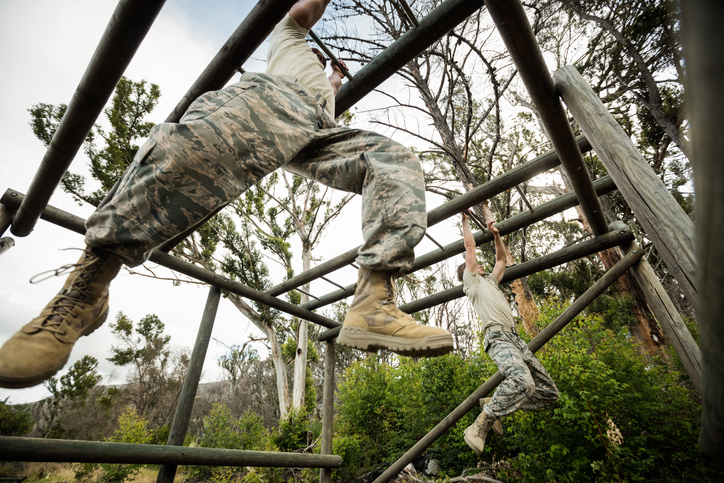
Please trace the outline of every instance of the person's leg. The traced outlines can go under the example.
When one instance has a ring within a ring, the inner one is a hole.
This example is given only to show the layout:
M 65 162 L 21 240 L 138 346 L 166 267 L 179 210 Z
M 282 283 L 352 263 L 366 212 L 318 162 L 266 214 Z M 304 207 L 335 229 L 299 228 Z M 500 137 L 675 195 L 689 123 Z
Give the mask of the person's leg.
M 502 383 L 497 388 L 490 402 L 484 406 L 483 410 L 496 418 L 501 418 L 519 409 L 525 409 L 530 397 L 535 393 L 535 382 L 527 363 L 520 340 L 517 336 L 500 331 L 486 333 L 486 338 L 489 345 L 488 354 L 496 364 L 501 373 L 506 376 Z
M 310 143 L 285 169 L 299 175 L 314 179 L 331 187 L 362 194 L 362 229 L 364 241 L 356 261 L 361 266 L 354 298 L 337 341 L 341 344 L 371 352 L 384 348 L 404 355 L 421 356 L 434 356 L 450 352 L 453 348 L 452 336 L 444 329 L 419 325 L 408 315 L 398 309 L 395 301 L 396 291 L 394 279 L 399 273 L 409 271 L 414 263 L 414 248 L 424 235 L 426 226 L 425 190 L 422 169 L 418 159 L 410 150 L 384 136 L 368 131 L 345 128 L 322 129 Z
M 516 342 L 517 337 L 501 331 L 494 331 L 486 334 L 486 344 L 488 348 L 488 354 L 506 377 L 497 389 L 492 398 L 488 398 L 483 405 L 483 410 L 477 418 L 475 422 L 464 431 L 464 438 L 469 447 L 475 451 L 478 456 L 482 453 L 488 431 L 504 416 L 511 413 L 525 405 L 528 398 L 534 391 L 533 379 L 527 367 L 521 348 Z
M 558 400 L 559 392 L 554 382 L 542 364 L 528 348 L 524 343 L 523 354 L 524 359 L 533 379 L 535 387 L 535 391 L 529 396 L 528 400 L 519 409 L 530 410 L 546 407 Z
M 154 127 L 150 138 L 139 151 L 120 182 L 116 196 L 92 215 L 87 222 L 86 250 L 63 289 L 40 314 L 0 347 L 0 387 L 29 387 L 50 377 L 64 366 L 77 339 L 92 332 L 105 321 L 108 311 L 108 287 L 123 263 L 133 266 L 143 263 L 156 246 L 199 224 L 221 206 L 227 204 L 257 180 L 293 158 L 305 145 L 318 125 L 322 110 L 315 100 L 290 84 L 279 84 L 267 76 L 246 76 L 246 80 L 220 91 L 208 93 L 194 101 L 180 123 L 165 123 Z

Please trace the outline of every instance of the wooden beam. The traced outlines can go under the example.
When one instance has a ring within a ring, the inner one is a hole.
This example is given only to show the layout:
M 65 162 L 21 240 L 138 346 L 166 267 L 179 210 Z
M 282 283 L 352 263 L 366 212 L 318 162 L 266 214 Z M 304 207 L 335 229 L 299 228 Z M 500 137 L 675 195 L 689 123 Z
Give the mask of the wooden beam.
M 103 463 L 136 464 L 158 464 L 231 466 L 338 468 L 342 466 L 342 457 L 334 455 L 325 455 L 269 452 L 228 449 L 124 443 L 62 440 L 0 436 L 0 451 L 3 461 Z
M 621 193 L 661 255 L 668 268 L 681 287 L 692 306 L 697 308 L 696 270 L 694 224 L 668 190 L 591 88 L 573 66 L 563 66 L 553 76 L 563 99 L 618 187 Z
M 580 151 L 574 140 L 574 135 L 550 74 L 520 0 L 486 0 L 485 3 L 531 97 L 538 110 L 548 135 L 561 160 L 562 165 L 571 182 L 573 188 L 580 201 L 581 207 L 595 235 L 602 235 L 608 228 L 600 203 L 594 192 L 591 178 Z
M 702 357 L 700 349 L 661 283 L 645 257 L 639 263 L 632 267 L 631 272 L 639 285 L 646 299 L 647 304 L 651 310 L 667 338 L 676 352 L 692 382 L 699 394 L 703 394 L 702 379 Z M 629 244 L 622 247 L 626 253 L 634 248 L 635 244 Z
M 400 458 L 372 483 L 385 483 L 393 478 L 408 464 L 423 452 L 471 410 L 479 404 L 479 400 L 487 395 L 504 380 L 504 376 L 498 371 L 449 414 Z M 608 271 L 593 285 L 577 299 L 556 319 L 528 344 L 530 351 L 536 352 L 594 300 L 626 271 L 642 257 L 643 252 L 640 248 L 630 252 Z
M 724 165 L 721 158 L 724 151 L 724 137 L 721 132 L 721 116 L 724 111 L 724 91 L 721 86 L 724 75 L 724 37 L 721 32 L 724 21 L 724 3 L 716 0 L 702 1 L 680 1 L 682 24 L 682 40 L 687 74 L 685 90 L 687 111 L 690 115 L 692 164 L 694 168 L 694 182 L 696 194 L 696 223 L 699 302 L 699 322 L 704 386 L 699 447 L 704 453 L 714 458 L 724 459 L 724 324 L 721 319 L 724 312 L 724 251 L 721 246 L 724 233 Z

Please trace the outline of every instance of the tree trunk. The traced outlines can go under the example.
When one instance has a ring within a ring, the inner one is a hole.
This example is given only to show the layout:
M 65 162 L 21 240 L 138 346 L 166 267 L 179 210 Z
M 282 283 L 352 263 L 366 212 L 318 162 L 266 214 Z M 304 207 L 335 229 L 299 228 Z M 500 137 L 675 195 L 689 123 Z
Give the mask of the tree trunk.
M 295 354 L 295 358 L 293 382 L 292 409 L 301 409 L 304 405 L 306 380 L 308 335 L 308 321 L 303 319 L 298 319 L 299 323 L 298 325 L 297 348 Z M 302 260 L 303 258 L 303 272 L 309 271 L 311 264 L 311 252 L 307 243 L 303 243 Z M 309 301 L 309 296 L 303 292 L 301 295 L 301 303 L 303 304 Z M 309 292 L 310 288 L 310 283 L 306 283 L 303 287 L 304 292 Z
M 246 305 L 240 297 L 234 294 L 230 294 L 228 298 L 237 309 L 245 316 L 260 330 L 265 333 L 271 352 L 272 363 L 275 369 L 277 390 L 280 415 L 280 419 L 286 418 L 288 411 L 290 395 L 287 370 L 282 358 L 281 349 L 274 329 L 261 321 L 258 316 L 251 308 Z

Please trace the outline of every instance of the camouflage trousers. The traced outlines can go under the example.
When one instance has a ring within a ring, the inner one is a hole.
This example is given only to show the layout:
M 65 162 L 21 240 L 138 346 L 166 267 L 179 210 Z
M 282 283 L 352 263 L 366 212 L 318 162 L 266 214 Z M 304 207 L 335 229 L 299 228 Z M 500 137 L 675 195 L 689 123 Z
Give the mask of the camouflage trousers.
M 555 384 L 541 363 L 528 348 L 527 344 L 517 335 L 501 331 L 490 331 L 485 336 L 485 343 L 486 351 L 506 377 L 497 389 L 489 403 L 484 406 L 484 411 L 498 418 L 505 416 L 519 409 L 530 410 L 544 407 L 556 401 L 559 393 Z
M 123 176 L 114 197 L 88 218 L 86 244 L 91 247 L 100 247 L 115 253 L 129 266 L 136 266 L 147 260 L 152 250 L 161 244 L 199 225 L 263 177 L 281 167 L 293 173 L 316 180 L 330 187 L 362 195 L 362 231 L 364 243 L 359 250 L 357 263 L 376 270 L 410 270 L 414 260 L 414 247 L 424 235 L 426 227 L 425 187 L 420 162 L 410 150 L 384 136 L 368 131 L 336 126 L 333 119 L 303 87 L 287 77 L 245 73 L 240 81 L 222 90 L 206 93 L 191 104 L 179 123 L 163 123 L 155 126 Z

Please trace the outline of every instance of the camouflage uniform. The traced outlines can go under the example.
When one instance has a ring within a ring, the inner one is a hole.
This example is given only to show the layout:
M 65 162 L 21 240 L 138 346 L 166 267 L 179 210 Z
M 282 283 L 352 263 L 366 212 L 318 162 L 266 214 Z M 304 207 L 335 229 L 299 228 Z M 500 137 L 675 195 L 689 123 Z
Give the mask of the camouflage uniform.
M 362 194 L 362 228 L 364 243 L 359 252 L 357 263 L 375 270 L 409 270 L 414 260 L 413 248 L 424 235 L 426 225 L 425 190 L 421 166 L 416 156 L 398 143 L 373 132 L 336 126 L 332 117 L 300 84 L 285 76 L 245 73 L 239 82 L 219 91 L 206 93 L 193 102 L 179 123 L 163 123 L 155 126 L 124 175 L 114 198 L 87 219 L 86 245 L 110 250 L 131 267 L 146 261 L 154 248 L 206 220 L 216 209 L 229 203 L 264 176 L 281 167 L 296 174 L 316 180 L 330 187 Z
M 498 419 L 520 409 L 528 410 L 541 408 L 557 400 L 558 391 L 553 381 L 540 362 L 528 348 L 527 344 L 515 333 L 515 322 L 509 305 L 498 286 L 498 282 L 493 273 L 483 277 L 466 269 L 463 276 L 464 290 L 482 321 L 482 325 L 485 332 L 485 350 L 506 377 L 496 391 L 491 401 L 484 405 L 484 411 Z
M 518 335 L 502 331 L 490 330 L 485 334 L 485 347 L 487 353 L 506 377 L 497 389 L 491 401 L 484 406 L 485 411 L 499 419 L 519 409 L 530 410 L 542 408 L 556 401 L 559 393 L 555 384 L 541 363 L 528 348 L 527 344 Z

